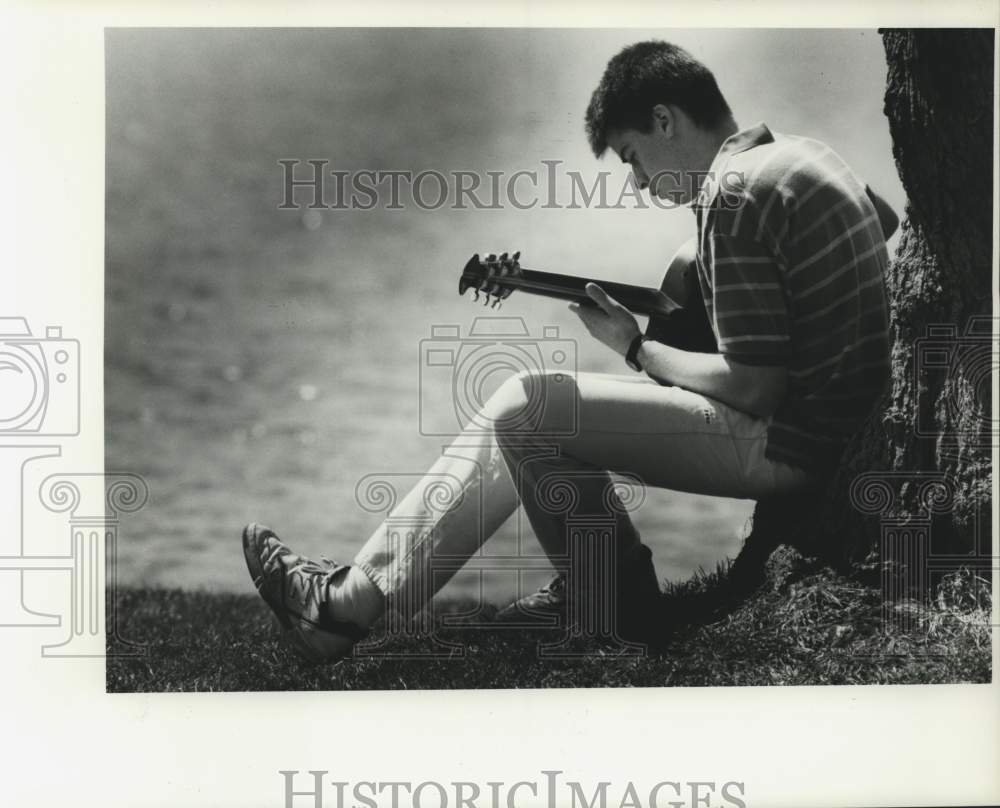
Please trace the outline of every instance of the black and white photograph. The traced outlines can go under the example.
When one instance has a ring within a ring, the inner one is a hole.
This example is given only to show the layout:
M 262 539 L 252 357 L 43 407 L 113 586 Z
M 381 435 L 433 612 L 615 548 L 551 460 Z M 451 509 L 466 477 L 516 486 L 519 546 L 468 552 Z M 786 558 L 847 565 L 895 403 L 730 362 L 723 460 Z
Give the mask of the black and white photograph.
M 0 805 L 27 808 L 846 808 L 1000 804 L 997 490 L 992 468 L 1000 447 L 1000 286 L 997 67 L 1000 0 L 850 0 L 804 6 L 781 0 L 574 1 L 304 0 L 300 3 L 16 0 L 0 5 L 0 106 L 11 181 L 0 205 L 4 250 L 0 301 Z
M 993 340 L 991 195 L 993 36 L 992 30 L 739 30 L 107 29 L 106 38 L 105 468 L 139 475 L 150 499 L 121 525 L 106 683 L 109 691 L 635 687 L 990 682 L 990 544 Z

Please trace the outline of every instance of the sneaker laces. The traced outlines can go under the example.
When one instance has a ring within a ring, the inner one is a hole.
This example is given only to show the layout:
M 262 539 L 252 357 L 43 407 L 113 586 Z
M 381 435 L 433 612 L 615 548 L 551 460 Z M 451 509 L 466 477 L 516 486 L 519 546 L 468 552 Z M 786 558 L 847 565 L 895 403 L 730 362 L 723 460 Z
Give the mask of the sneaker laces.
M 346 567 L 333 561 L 325 556 L 321 556 L 321 563 L 305 557 L 289 553 L 294 556 L 295 561 L 289 561 L 287 555 L 280 560 L 285 572 L 285 576 L 293 595 L 302 594 L 305 598 L 305 602 L 311 604 L 322 605 L 325 601 L 326 590 L 333 575 Z

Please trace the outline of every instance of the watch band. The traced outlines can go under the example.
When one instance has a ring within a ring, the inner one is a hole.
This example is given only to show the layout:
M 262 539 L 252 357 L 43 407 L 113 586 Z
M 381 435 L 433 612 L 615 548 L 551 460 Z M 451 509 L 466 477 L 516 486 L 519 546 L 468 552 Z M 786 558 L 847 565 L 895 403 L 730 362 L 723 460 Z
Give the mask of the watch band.
M 643 334 L 639 334 L 632 341 L 626 353 L 625 360 L 629 368 L 640 373 L 643 369 L 638 360 L 638 352 L 641 346 L 648 338 Z

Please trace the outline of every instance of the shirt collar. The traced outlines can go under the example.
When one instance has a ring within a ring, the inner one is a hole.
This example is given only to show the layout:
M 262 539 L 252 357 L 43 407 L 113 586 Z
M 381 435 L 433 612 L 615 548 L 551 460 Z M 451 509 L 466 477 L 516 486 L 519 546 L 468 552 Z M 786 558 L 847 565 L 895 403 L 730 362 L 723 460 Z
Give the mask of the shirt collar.
M 718 179 L 731 155 L 748 150 L 762 144 L 775 142 L 774 136 L 765 123 L 761 122 L 754 126 L 734 133 L 724 141 L 712 162 L 708 172 L 695 199 L 695 204 L 707 204 L 718 185 Z
M 762 144 L 774 142 L 775 138 L 767 125 L 762 122 L 754 126 L 740 131 L 732 135 L 724 141 L 715 159 L 716 162 L 725 155 L 738 153 Z

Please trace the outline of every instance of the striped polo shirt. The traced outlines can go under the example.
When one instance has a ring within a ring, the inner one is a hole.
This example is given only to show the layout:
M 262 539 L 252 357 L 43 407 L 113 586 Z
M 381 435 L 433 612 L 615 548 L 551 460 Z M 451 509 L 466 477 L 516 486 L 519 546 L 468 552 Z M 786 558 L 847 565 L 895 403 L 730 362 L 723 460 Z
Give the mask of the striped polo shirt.
M 766 457 L 814 471 L 835 464 L 849 437 L 857 431 L 886 387 L 890 369 L 888 309 L 884 278 L 889 260 L 885 243 L 896 223 L 881 222 L 868 188 L 829 146 L 812 139 L 772 133 L 763 123 L 731 136 L 722 146 L 692 206 L 698 222 L 698 274 L 707 312 L 721 352 L 740 362 L 759 365 L 785 365 L 788 370 L 788 391 L 768 425 Z

